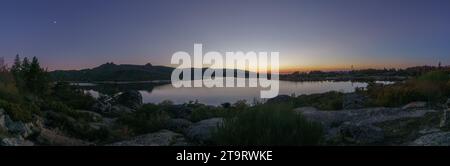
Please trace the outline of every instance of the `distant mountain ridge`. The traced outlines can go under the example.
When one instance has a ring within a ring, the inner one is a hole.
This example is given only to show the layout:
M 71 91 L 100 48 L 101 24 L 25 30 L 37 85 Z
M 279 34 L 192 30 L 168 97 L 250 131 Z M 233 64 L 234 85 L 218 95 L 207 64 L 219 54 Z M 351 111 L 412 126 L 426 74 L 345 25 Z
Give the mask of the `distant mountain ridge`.
M 149 63 L 145 65 L 118 64 L 110 63 L 106 63 L 92 69 L 72 70 L 58 70 L 50 72 L 51 78 L 55 81 L 85 82 L 104 82 L 108 81 L 115 82 L 151 81 L 160 80 L 171 80 L 171 76 L 172 72 L 175 68 L 164 66 L 154 66 Z M 228 70 L 233 70 L 233 69 L 223 69 L 224 76 Z M 193 68 L 191 68 L 191 72 L 192 80 L 194 73 Z M 246 78 L 249 74 L 249 71 L 244 71 Z M 237 69 L 234 70 L 235 75 L 237 75 Z M 202 68 L 203 73 L 207 68 Z

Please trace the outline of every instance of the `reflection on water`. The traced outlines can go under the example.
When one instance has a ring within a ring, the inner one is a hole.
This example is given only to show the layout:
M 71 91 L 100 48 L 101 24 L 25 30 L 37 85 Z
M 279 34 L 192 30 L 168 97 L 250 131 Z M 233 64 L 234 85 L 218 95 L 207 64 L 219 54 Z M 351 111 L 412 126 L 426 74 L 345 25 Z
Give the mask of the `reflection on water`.
M 142 93 L 144 103 L 158 103 L 166 100 L 170 100 L 178 104 L 197 100 L 201 103 L 212 105 L 218 105 L 227 102 L 233 103 L 239 100 L 246 100 L 251 103 L 252 101 L 257 100 L 261 101 L 260 97 L 260 90 L 267 90 L 267 88 L 240 88 L 236 87 L 232 88 L 229 87 L 225 88 L 208 88 L 204 87 L 196 88 L 175 88 L 170 84 L 150 84 L 128 84 L 114 85 L 88 86 L 84 87 L 86 91 L 95 97 L 99 96 L 99 93 L 104 93 L 108 94 L 115 93 L 129 89 L 138 90 Z M 331 91 L 335 91 L 347 93 L 348 92 L 353 92 L 357 88 L 363 88 L 367 86 L 367 83 L 360 82 L 340 81 L 342 82 L 324 81 L 300 82 L 280 81 L 279 95 L 299 95 L 306 94 L 323 93 Z M 383 82 L 383 84 L 390 84 L 393 82 Z
M 202 87 L 198 88 L 173 88 L 171 84 L 166 84 L 168 85 L 156 86 L 151 92 L 145 91 L 141 91 L 142 96 L 145 103 L 158 103 L 165 100 L 170 100 L 176 103 L 181 103 L 198 100 L 201 103 L 212 105 L 218 105 L 227 102 L 233 103 L 239 100 L 246 100 L 250 102 L 257 100 L 261 101 L 260 97 L 260 91 L 264 88 L 240 88 L 236 87 L 232 88 L 206 88 Z M 363 88 L 367 86 L 367 83 L 355 82 L 353 83 L 349 81 L 343 82 L 320 81 L 308 82 L 300 82 L 280 81 L 280 85 L 279 94 L 291 95 L 293 94 L 298 95 L 305 94 L 322 93 L 331 91 L 348 92 L 353 92 L 357 88 Z

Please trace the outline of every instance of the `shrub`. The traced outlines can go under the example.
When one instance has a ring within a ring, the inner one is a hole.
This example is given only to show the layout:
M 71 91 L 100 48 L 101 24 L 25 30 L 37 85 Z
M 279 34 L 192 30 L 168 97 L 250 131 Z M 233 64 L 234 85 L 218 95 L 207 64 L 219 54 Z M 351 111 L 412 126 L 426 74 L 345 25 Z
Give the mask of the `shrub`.
M 272 105 L 262 104 L 240 112 L 234 117 L 226 118 L 223 125 L 219 126 L 218 130 L 213 133 L 213 142 L 220 145 L 316 145 L 320 143 L 322 136 L 322 129 L 319 124 L 307 121 L 302 116 L 295 113 L 292 109 L 293 107 L 289 105 Z
M 7 137 L 11 137 L 10 133 L 4 129 L 2 128 L 0 128 L 0 139 L 7 138 Z
M 39 112 L 39 108 L 32 102 L 23 102 L 24 96 L 20 94 L 18 89 L 16 86 L 13 75 L 9 72 L 5 70 L 1 70 L 0 73 L 0 108 L 4 108 L 5 110 L 12 119 L 16 121 L 29 122 L 32 120 L 32 115 Z
M 380 106 L 386 106 L 390 107 L 399 106 L 406 104 L 410 102 L 418 101 L 439 102 L 443 102 L 450 94 L 450 86 L 448 86 L 449 78 L 448 74 L 444 72 L 440 71 L 433 71 L 424 74 L 416 78 L 411 79 L 404 82 L 400 82 L 392 85 L 380 86 L 369 86 L 367 92 L 371 99 L 371 105 Z
M 83 120 L 78 120 L 64 114 L 65 113 L 57 112 L 50 111 L 45 114 L 46 118 L 46 122 L 48 126 L 52 127 L 57 128 L 62 131 L 66 134 L 73 137 L 82 139 L 86 139 L 90 141 L 101 141 L 107 139 L 110 135 L 110 131 L 105 127 L 101 127 L 98 129 L 93 128 L 89 123 Z
M 449 74 L 443 71 L 432 71 L 427 73 L 426 73 L 418 77 L 417 80 L 422 81 L 428 81 L 440 84 L 441 83 L 445 83 L 450 80 L 450 78 Z
M 4 100 L 16 102 L 20 102 L 21 98 L 19 91 L 16 86 L 13 75 L 9 72 L 5 70 L 1 70 L 0 68 L 0 99 L 4 99 Z
M 118 123 L 127 127 L 127 129 L 131 130 L 130 133 L 137 134 L 141 134 L 153 132 L 157 131 L 163 128 L 169 119 L 170 118 L 168 114 L 164 111 L 161 110 L 157 105 L 151 104 L 145 104 L 144 106 L 135 112 L 131 114 L 126 114 L 124 115 L 118 119 Z
M 246 100 L 239 100 L 235 102 L 232 106 L 232 108 L 239 110 L 244 110 L 250 107 L 250 106 L 247 102 Z
M 311 106 L 323 110 L 338 110 L 342 109 L 343 95 L 343 93 L 332 91 L 333 92 L 329 92 L 321 94 L 301 95 L 296 97 L 293 101 L 294 106 L 297 107 Z
M 70 136 L 77 138 L 84 139 L 91 141 L 101 141 L 106 139 L 110 137 L 111 131 L 105 127 L 101 126 L 101 127 L 97 129 L 92 127 L 89 123 L 96 122 L 102 119 L 95 118 L 91 113 L 74 110 L 65 104 L 61 102 L 57 101 L 46 101 L 42 108 L 43 109 L 48 111 L 45 113 L 47 125 L 51 127 L 57 128 Z
M 75 119 L 78 121 L 93 122 L 95 122 L 95 118 L 92 117 L 92 114 L 85 112 L 78 111 L 71 108 L 65 104 L 61 102 L 55 101 L 47 101 L 42 107 L 42 109 L 47 110 L 49 110 L 66 115 Z
M 60 101 L 69 106 L 76 109 L 83 109 L 87 110 L 91 108 L 91 106 L 95 103 L 95 99 L 89 94 L 84 93 L 84 91 L 73 86 L 66 82 L 58 82 L 52 89 L 52 97 L 59 101 Z
M 7 113 L 11 118 L 11 119 L 15 121 L 30 122 L 32 119 L 33 112 L 37 112 L 39 108 L 36 106 L 32 104 L 30 104 L 27 106 L 17 104 L 13 103 L 10 103 L 4 100 L 0 100 L 0 108 L 4 108 Z
M 232 105 L 229 103 L 225 103 L 220 106 L 212 106 L 201 104 L 197 102 L 196 101 L 194 105 L 187 104 L 188 107 L 193 108 L 193 110 L 190 116 L 190 120 L 193 122 L 197 122 L 203 120 L 218 117 L 230 117 L 235 116 L 238 112 L 249 109 L 251 107 L 247 102 L 246 100 L 239 100 L 232 104 Z M 258 105 L 260 104 L 256 104 L 254 105 Z
M 190 116 L 190 120 L 193 122 L 197 122 L 203 120 L 212 118 L 217 117 L 225 117 L 233 113 L 233 111 L 232 110 L 228 110 L 220 107 L 206 106 L 202 106 L 200 107 L 194 108 Z

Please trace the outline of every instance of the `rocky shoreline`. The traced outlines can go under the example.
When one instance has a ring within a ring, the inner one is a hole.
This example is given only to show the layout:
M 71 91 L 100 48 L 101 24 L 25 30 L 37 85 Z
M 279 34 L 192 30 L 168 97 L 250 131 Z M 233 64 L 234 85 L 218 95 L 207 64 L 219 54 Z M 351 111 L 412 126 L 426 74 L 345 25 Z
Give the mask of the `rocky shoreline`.
M 321 111 L 310 107 L 296 108 L 296 112 L 300 113 L 308 119 L 313 121 L 320 122 L 324 127 L 326 144 L 333 145 L 412 145 L 416 146 L 429 145 L 449 145 L 450 137 L 444 137 L 448 135 L 448 126 L 441 126 L 442 121 L 449 121 L 442 116 L 446 110 L 441 110 L 422 107 L 385 108 L 369 108 L 349 110 L 333 111 Z

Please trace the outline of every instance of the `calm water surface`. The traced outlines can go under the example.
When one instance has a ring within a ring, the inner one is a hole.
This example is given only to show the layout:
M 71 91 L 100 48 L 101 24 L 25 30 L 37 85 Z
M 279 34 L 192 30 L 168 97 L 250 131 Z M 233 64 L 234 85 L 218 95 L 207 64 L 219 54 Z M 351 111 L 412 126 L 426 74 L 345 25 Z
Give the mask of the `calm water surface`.
M 163 85 L 155 86 L 150 90 L 139 90 L 143 97 L 143 103 L 159 103 L 165 100 L 170 100 L 177 104 L 198 100 L 201 103 L 212 105 L 219 105 L 226 102 L 234 103 L 239 100 L 245 100 L 250 103 L 255 100 L 264 101 L 264 99 L 259 98 L 261 90 L 268 90 L 263 88 L 248 88 L 250 87 L 240 88 L 236 87 L 232 88 L 229 87 L 225 88 L 208 88 L 204 87 L 196 88 L 175 88 L 170 84 Z M 306 94 L 323 93 L 331 91 L 335 91 L 347 93 L 355 91 L 355 88 L 365 88 L 368 83 L 359 82 L 341 81 L 337 82 L 331 81 L 320 81 L 302 82 L 280 81 L 279 95 L 299 95 Z M 94 90 L 87 90 L 87 92 L 96 97 L 100 94 Z
M 204 87 L 198 88 L 175 88 L 170 84 L 163 85 L 154 87 L 152 91 L 140 91 L 143 97 L 144 103 L 158 103 L 166 100 L 170 100 L 177 104 L 197 100 L 201 103 L 212 105 L 218 105 L 227 102 L 233 103 L 239 100 L 246 100 L 251 103 L 255 100 L 263 101 L 259 98 L 260 92 L 264 88 L 240 88 L 236 87 L 232 88 L 208 88 Z M 279 94 L 290 95 L 299 95 L 306 94 L 323 93 L 331 91 L 335 91 L 347 93 L 355 91 L 355 88 L 363 88 L 367 86 L 367 83 L 346 81 L 342 82 L 322 81 L 306 82 L 302 82 L 280 81 L 280 85 Z

